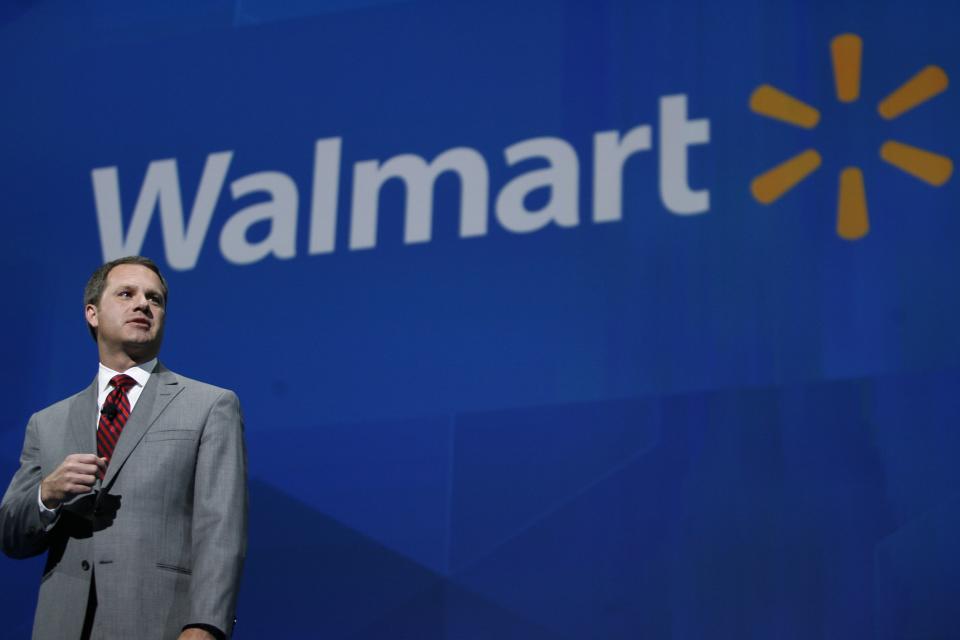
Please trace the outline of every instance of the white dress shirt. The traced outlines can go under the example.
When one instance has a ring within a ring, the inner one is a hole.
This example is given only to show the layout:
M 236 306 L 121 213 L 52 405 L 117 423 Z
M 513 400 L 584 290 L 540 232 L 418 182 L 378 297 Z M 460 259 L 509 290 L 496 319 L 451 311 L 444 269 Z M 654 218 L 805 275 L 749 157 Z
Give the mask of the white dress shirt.
M 127 396 L 131 409 L 131 414 L 142 392 L 157 364 L 157 357 L 149 361 L 131 368 L 121 373 L 129 376 L 135 380 L 136 384 L 127 391 Z M 120 373 L 109 368 L 100 362 L 98 373 L 98 386 L 97 413 L 94 417 L 93 429 L 97 431 L 99 424 L 100 413 L 107 397 L 114 388 L 110 382 L 112 378 Z M 40 499 L 42 487 L 38 487 L 38 502 L 40 510 L 41 519 L 48 531 L 55 525 L 59 511 L 59 506 L 54 509 L 47 508 Z

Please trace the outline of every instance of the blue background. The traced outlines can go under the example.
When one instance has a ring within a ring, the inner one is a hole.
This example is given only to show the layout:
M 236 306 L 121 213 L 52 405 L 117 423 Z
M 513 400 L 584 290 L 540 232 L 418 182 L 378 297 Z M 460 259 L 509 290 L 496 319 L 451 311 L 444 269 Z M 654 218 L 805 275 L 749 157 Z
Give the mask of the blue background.
M 958 78 L 957 7 L 949 2 L 732 2 L 526 1 L 518 2 L 174 0 L 146 5 L 115 0 L 11 0 L 0 6 L 0 170 L 3 271 L 0 472 L 13 475 L 29 414 L 86 386 L 96 371 L 96 352 L 82 319 L 82 286 L 102 258 L 91 180 L 92 169 L 116 165 L 127 222 L 150 161 L 176 157 L 187 210 L 209 152 L 234 151 L 226 184 L 255 171 L 283 171 L 297 183 L 300 197 L 296 257 L 238 266 L 225 261 L 216 242 L 225 221 L 254 198 L 234 202 L 225 186 L 194 270 L 169 269 L 156 215 L 141 249 L 164 267 L 172 291 L 163 360 L 172 370 L 238 391 L 247 420 L 252 522 L 236 637 L 470 639 L 679 638 L 950 638 L 960 629 L 960 431 L 960 325 L 957 180 L 935 189 L 880 161 L 879 146 L 892 138 L 958 159 L 960 106 L 955 88 L 890 123 L 877 116 L 876 103 L 924 66 L 935 64 Z M 580 225 L 519 235 L 492 222 L 488 236 L 458 237 L 458 181 L 443 176 L 437 183 L 432 242 L 407 246 L 402 242 L 404 188 L 395 181 L 383 186 L 377 248 L 347 250 L 352 164 L 414 152 L 428 160 L 457 145 L 478 149 L 490 168 L 491 206 L 500 187 L 530 167 L 507 167 L 503 148 L 540 135 L 572 143 L 580 158 Z M 686 94 L 689 117 L 710 119 L 710 144 L 689 148 L 691 188 L 710 190 L 710 212 L 694 216 L 671 215 L 658 198 L 658 99 Z M 625 164 L 623 221 L 596 225 L 590 218 L 593 133 L 652 125 L 654 147 Z M 343 138 L 337 251 L 307 255 L 313 141 L 331 136 Z M 28 638 L 41 563 L 0 559 L 3 637 Z M 748 192 L 753 177 L 807 147 L 820 151 L 824 166 L 776 203 L 763 207 Z M 854 243 L 834 234 L 839 170 L 853 163 L 864 171 L 872 232 Z M 757 116 L 747 109 L 751 91 L 768 82 L 819 108 L 823 122 L 810 132 Z M 848 31 L 864 41 L 862 98 L 846 106 L 835 99 L 828 42 Z

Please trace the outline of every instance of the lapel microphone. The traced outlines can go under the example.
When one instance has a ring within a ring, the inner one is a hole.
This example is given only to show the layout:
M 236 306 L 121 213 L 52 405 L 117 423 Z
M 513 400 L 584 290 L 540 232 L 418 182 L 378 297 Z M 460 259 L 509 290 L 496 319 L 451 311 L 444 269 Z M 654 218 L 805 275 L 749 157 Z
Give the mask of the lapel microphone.
M 116 416 L 118 412 L 118 407 L 114 404 L 109 402 L 105 402 L 101 410 L 101 412 L 107 419 L 112 421 Z

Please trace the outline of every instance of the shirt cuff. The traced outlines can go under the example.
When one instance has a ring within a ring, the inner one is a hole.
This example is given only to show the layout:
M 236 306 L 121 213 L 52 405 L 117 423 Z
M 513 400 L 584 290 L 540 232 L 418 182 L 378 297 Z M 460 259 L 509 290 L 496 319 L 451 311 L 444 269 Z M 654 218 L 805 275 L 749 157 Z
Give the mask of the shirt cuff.
M 44 526 L 44 531 L 49 532 L 55 525 L 59 516 L 59 507 L 52 509 L 47 508 L 43 503 L 41 498 L 42 492 L 42 487 L 38 485 L 38 503 L 41 521 Z

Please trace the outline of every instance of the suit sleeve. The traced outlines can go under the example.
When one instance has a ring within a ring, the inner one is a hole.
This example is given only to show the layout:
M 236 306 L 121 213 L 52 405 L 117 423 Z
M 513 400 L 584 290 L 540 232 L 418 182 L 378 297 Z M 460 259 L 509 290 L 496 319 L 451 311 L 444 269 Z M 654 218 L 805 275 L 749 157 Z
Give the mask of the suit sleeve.
M 0 536 L 3 552 L 11 558 L 26 558 L 41 554 L 46 551 L 48 544 L 48 533 L 41 518 L 37 499 L 39 486 L 42 479 L 39 438 L 36 414 L 28 421 L 19 467 L 6 491 L 0 504 Z
M 188 623 L 214 626 L 229 637 L 232 633 L 241 574 L 246 552 L 248 503 L 246 476 L 246 453 L 243 435 L 243 421 L 238 398 L 233 392 L 225 391 L 215 402 L 205 423 L 200 441 L 195 472 L 192 542 L 193 572 L 191 580 L 191 614 Z

